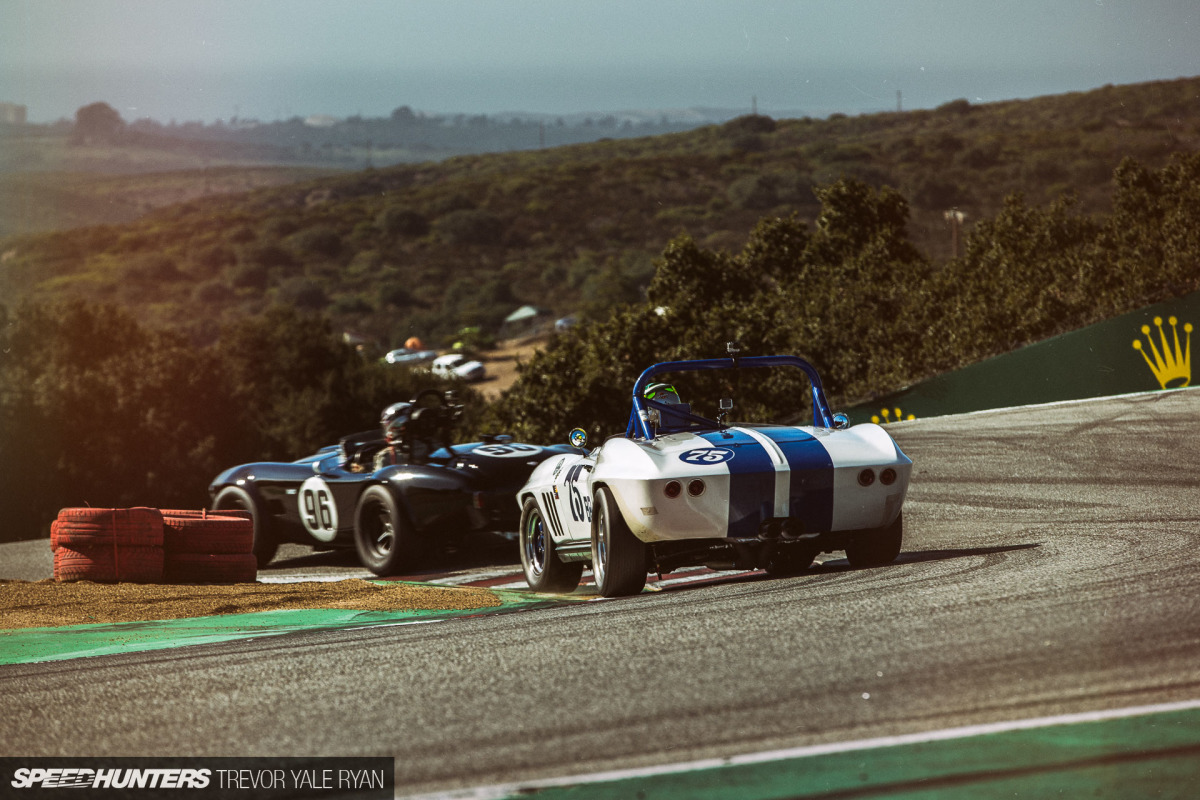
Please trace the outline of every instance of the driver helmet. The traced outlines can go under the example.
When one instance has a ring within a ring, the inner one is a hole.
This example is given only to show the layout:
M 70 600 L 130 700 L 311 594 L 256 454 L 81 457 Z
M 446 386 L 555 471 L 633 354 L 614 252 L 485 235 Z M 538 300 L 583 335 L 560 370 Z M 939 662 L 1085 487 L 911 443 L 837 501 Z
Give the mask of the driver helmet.
M 682 402 L 676 390 L 672 385 L 665 383 L 652 383 L 645 388 L 643 395 L 644 398 L 656 402 L 671 405 L 681 404 Z
M 404 438 L 413 410 L 413 404 L 406 402 L 399 402 L 386 407 L 381 416 L 381 425 L 385 440 L 391 445 L 399 444 Z

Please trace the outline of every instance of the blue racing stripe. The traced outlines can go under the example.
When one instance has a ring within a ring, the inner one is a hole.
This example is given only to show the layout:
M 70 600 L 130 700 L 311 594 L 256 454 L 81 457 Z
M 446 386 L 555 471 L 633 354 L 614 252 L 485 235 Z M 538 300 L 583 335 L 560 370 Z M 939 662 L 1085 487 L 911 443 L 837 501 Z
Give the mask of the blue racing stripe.
M 774 508 L 776 472 L 773 460 L 764 447 L 747 434 L 734 430 L 696 434 L 715 446 L 734 450 L 735 456 L 724 463 L 730 474 L 730 498 L 727 536 L 734 538 L 753 538 L 757 536 L 761 522 L 772 517 Z
M 833 503 L 833 462 L 826 449 L 817 438 L 794 428 L 778 428 L 763 427 L 755 428 L 756 432 L 774 441 L 783 452 L 791 469 L 789 507 L 791 517 L 802 519 L 805 532 L 826 532 L 832 529 Z

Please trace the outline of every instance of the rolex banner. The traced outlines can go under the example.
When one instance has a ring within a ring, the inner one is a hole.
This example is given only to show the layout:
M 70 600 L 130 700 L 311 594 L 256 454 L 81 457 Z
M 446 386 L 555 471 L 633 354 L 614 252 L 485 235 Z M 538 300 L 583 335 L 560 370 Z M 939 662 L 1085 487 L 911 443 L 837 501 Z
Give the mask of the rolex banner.
M 1200 324 L 1200 291 L 1178 299 L 1157 304 L 942 375 L 850 409 L 851 420 L 885 422 L 990 409 L 1186 387 L 1192 385 L 1192 346 L 1196 325 Z

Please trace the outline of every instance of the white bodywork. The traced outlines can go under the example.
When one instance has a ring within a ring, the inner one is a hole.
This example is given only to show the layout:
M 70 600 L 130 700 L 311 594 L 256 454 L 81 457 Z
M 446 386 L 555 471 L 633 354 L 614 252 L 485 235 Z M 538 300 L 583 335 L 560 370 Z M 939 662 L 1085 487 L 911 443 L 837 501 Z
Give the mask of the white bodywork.
M 599 484 L 608 487 L 632 533 L 643 542 L 755 538 L 761 525 L 771 520 L 802 520 L 806 534 L 879 529 L 889 525 L 899 516 L 909 482 L 912 464 L 881 426 L 865 423 L 849 428 L 762 426 L 734 426 L 722 431 L 665 434 L 649 440 L 613 437 L 587 454 L 550 458 L 537 467 L 516 499 L 536 498 L 558 551 L 564 555 L 590 542 L 593 497 Z M 671 482 L 679 482 L 678 496 L 670 497 L 665 491 Z M 694 480 L 703 481 L 702 491 L 694 494 L 688 490 Z M 871 480 L 867 486 L 863 470 L 870 470 Z
M 431 371 L 436 375 L 443 377 L 458 377 L 468 381 L 476 381 L 483 380 L 486 376 L 486 368 L 482 363 L 476 360 L 469 360 L 461 354 L 449 354 L 434 359 L 431 366 Z

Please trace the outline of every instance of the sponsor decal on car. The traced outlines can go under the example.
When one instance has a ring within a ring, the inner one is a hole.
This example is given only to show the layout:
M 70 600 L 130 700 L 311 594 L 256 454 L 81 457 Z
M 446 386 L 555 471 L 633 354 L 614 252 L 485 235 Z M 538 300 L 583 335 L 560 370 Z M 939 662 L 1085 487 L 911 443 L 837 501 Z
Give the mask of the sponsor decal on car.
M 524 444 L 487 444 L 475 448 L 471 453 L 478 455 L 503 458 L 526 457 L 539 453 L 540 447 Z

